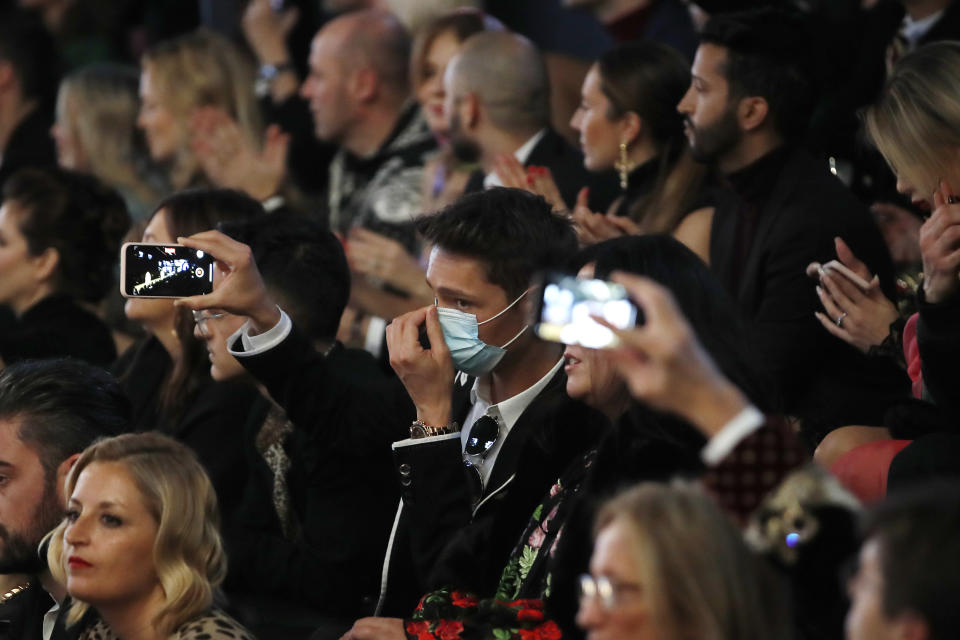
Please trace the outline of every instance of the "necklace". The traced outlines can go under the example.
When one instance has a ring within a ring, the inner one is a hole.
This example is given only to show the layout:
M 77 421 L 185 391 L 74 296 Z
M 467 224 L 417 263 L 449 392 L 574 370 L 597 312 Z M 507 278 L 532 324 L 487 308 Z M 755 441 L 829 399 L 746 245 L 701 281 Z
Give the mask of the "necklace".
M 30 582 L 26 582 L 14 587 L 5 593 L 0 596 L 0 604 L 4 604 L 11 599 L 17 595 L 21 593 L 30 587 Z

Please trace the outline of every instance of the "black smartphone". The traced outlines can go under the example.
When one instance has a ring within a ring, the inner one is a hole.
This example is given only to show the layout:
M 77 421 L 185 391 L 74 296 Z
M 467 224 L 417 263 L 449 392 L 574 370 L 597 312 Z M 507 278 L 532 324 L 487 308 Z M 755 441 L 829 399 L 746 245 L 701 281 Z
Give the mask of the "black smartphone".
M 593 316 L 600 317 L 619 329 L 627 329 L 637 325 L 642 316 L 635 304 L 630 301 L 624 287 L 616 283 L 593 279 L 579 279 L 572 275 L 557 273 L 548 273 L 540 277 L 539 304 L 535 320 L 535 332 L 542 340 L 599 349 L 616 347 L 619 342 L 614 332 L 593 320 Z
M 121 247 L 121 294 L 125 297 L 164 298 L 176 298 L 210 294 L 213 289 L 213 274 L 214 258 L 203 251 L 175 244 L 126 243 Z

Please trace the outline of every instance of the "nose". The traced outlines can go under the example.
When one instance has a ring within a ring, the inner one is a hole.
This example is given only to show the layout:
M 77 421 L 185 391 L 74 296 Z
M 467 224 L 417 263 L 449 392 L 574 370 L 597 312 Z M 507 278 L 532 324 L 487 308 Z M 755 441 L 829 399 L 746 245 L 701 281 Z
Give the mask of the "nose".
M 678 112 L 685 115 L 689 115 L 693 113 L 692 104 L 692 95 L 693 87 L 692 83 L 677 106 Z
M 581 108 L 577 107 L 572 116 L 569 125 L 575 130 L 579 132 L 581 131 L 581 126 L 583 114 Z
M 196 322 L 194 325 L 193 333 L 195 337 L 199 340 L 204 341 L 208 338 L 203 330 L 201 330 L 200 323 Z
M 896 190 L 900 193 L 907 196 L 912 196 L 913 192 L 913 188 L 901 178 L 898 175 L 896 183 Z
M 301 84 L 299 90 L 300 97 L 308 101 L 311 97 L 310 79 L 307 76 Z
M 576 617 L 576 624 L 581 628 L 588 631 L 600 628 L 603 623 L 605 618 L 603 609 L 598 602 L 596 598 L 590 597 L 584 597 L 580 599 L 579 610 Z
M 67 523 L 64 533 L 64 541 L 71 546 L 82 546 L 88 542 L 88 534 L 85 521 L 82 517 L 78 517 L 75 521 Z

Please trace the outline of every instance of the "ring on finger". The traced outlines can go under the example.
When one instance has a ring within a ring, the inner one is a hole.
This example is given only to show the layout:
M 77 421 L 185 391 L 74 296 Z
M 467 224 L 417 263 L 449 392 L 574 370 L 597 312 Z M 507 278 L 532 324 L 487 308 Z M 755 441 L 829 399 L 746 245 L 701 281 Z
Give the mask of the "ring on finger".
M 847 312 L 842 312 L 840 316 L 836 319 L 836 325 L 841 328 L 842 328 L 843 324 L 843 321 L 848 314 Z

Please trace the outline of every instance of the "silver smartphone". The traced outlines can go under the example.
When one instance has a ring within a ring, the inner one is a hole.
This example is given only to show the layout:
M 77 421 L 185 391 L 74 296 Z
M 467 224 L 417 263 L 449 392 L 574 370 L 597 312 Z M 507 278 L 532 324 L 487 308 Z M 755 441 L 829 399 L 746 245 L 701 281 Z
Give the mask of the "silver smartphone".
M 540 302 L 534 331 L 542 340 L 599 349 L 616 347 L 619 342 L 614 332 L 594 320 L 593 316 L 600 317 L 619 329 L 627 329 L 636 325 L 638 320 L 638 309 L 629 299 L 624 287 L 616 283 L 593 279 L 579 279 L 571 275 L 548 272 L 543 278 L 540 288 Z
M 125 243 L 121 249 L 121 293 L 124 297 L 161 298 L 177 298 L 209 294 L 213 289 L 214 258 L 203 251 L 175 244 Z

